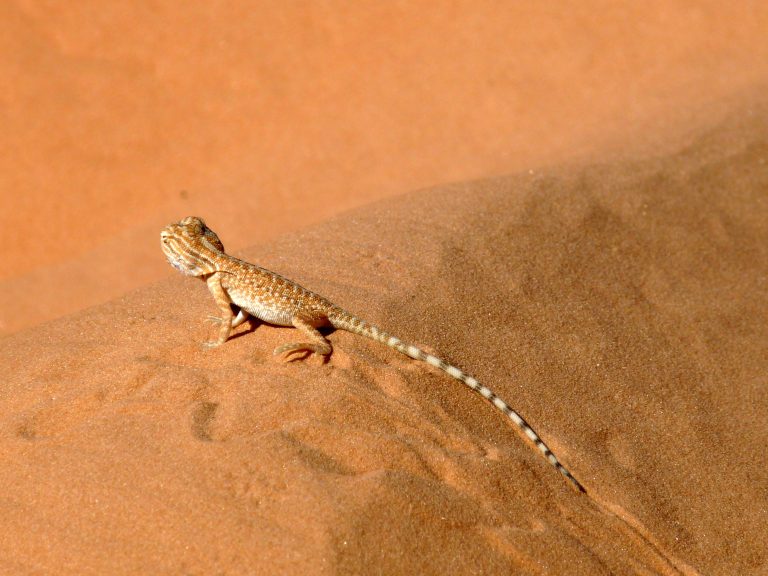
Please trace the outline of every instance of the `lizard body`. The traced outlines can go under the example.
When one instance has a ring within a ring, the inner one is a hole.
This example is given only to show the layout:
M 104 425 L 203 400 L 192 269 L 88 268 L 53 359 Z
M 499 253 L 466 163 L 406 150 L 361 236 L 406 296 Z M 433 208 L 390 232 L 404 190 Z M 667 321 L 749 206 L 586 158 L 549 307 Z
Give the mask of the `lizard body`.
M 550 464 L 568 479 L 578 491 L 585 492 L 584 487 L 560 462 L 529 424 L 514 410 L 491 390 L 463 371 L 439 358 L 407 343 L 346 311 L 323 297 L 275 273 L 226 254 L 219 238 L 199 217 L 189 217 L 166 227 L 161 231 L 161 247 L 171 265 L 184 274 L 204 279 L 222 314 L 218 339 L 205 345 L 211 347 L 219 346 L 229 338 L 232 329 L 247 319 L 249 315 L 275 325 L 296 327 L 307 337 L 305 341 L 286 344 L 276 348 L 273 353 L 285 362 L 315 354 L 325 359 L 332 353 L 332 345 L 316 328 L 330 326 L 378 341 L 399 352 L 438 368 L 476 392 L 510 419 L 538 449 Z M 240 309 L 236 317 L 230 304 L 234 304 Z

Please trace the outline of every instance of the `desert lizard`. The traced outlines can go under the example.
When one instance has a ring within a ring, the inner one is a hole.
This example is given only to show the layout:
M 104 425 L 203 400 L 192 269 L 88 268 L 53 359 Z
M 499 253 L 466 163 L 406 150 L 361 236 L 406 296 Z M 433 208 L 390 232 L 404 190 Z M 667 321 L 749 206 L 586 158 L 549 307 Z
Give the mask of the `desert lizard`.
M 540 450 L 544 457 L 580 491 L 585 492 L 584 487 L 563 465 L 532 428 L 521 416 L 491 390 L 463 371 L 441 359 L 395 337 L 342 309 L 328 300 L 275 273 L 226 254 L 218 236 L 199 217 L 187 217 L 179 222 L 166 226 L 161 233 L 162 250 L 172 266 L 185 275 L 199 277 L 205 281 L 222 314 L 218 339 L 205 345 L 211 347 L 219 346 L 229 338 L 232 329 L 244 322 L 250 315 L 269 323 L 281 326 L 293 326 L 303 333 L 307 341 L 284 344 L 273 351 L 284 362 L 316 354 L 323 359 L 332 353 L 332 345 L 316 328 L 330 326 L 378 341 L 403 354 L 438 368 L 479 394 L 516 424 L 525 436 Z M 233 303 L 240 309 L 236 317 L 231 307 Z

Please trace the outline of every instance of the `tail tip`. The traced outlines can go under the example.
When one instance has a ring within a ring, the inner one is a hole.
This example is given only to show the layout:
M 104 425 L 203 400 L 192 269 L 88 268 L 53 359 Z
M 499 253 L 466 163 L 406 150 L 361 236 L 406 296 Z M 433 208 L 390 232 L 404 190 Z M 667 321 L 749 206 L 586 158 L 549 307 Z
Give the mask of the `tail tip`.
M 573 476 L 568 472 L 566 471 L 565 475 L 579 492 L 582 493 L 586 493 L 586 490 L 584 486 Z

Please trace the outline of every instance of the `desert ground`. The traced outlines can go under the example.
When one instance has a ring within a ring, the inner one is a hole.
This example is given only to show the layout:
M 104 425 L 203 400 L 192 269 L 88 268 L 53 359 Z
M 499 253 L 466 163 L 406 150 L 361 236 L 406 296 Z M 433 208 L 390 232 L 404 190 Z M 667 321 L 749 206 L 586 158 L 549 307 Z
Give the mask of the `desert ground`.
M 768 570 L 768 229 L 768 7 L 748 2 L 557 3 L 231 3 L 46 4 L 17 0 L 0 5 L 2 105 L 0 172 L 0 486 L 0 574 L 563 574 L 760 575 Z M 292 329 L 246 322 L 223 347 L 204 349 L 217 329 L 205 320 L 217 310 L 204 282 L 177 274 L 160 254 L 159 230 L 186 215 L 203 216 L 232 254 L 282 274 L 401 338 L 462 367 L 524 415 L 587 491 L 577 493 L 493 407 L 442 372 L 342 330 L 327 334 L 335 349 L 328 362 L 276 363 L 271 350 L 295 337 Z

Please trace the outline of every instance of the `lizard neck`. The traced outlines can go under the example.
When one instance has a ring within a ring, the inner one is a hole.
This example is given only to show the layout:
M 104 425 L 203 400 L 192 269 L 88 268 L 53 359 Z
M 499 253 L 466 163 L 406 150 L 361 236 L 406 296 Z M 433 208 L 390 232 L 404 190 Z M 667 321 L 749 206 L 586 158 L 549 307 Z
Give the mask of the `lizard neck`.
M 201 272 L 201 276 L 205 278 L 217 272 L 226 272 L 230 268 L 232 263 L 235 259 L 213 245 L 207 238 L 203 236 L 196 243 L 194 254 L 198 270 Z

